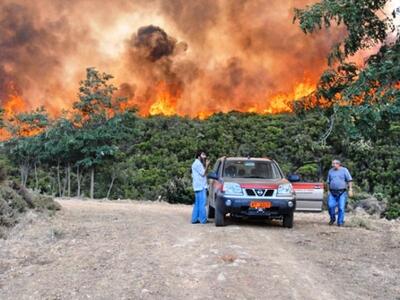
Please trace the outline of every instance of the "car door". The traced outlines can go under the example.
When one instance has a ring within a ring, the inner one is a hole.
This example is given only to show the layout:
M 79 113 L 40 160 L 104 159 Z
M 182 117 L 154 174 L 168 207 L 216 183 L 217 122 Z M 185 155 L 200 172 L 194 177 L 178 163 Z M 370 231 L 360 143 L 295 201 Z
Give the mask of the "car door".
M 303 182 L 292 182 L 292 185 L 295 192 L 296 198 L 296 211 L 303 211 L 318 212 L 322 211 L 323 200 L 324 194 L 324 186 L 322 182 Z
M 213 179 L 209 179 L 208 182 L 208 200 L 211 205 L 211 206 L 215 207 L 215 203 L 214 205 L 215 199 L 215 195 L 220 184 L 219 184 L 218 180 Z M 221 160 L 217 160 L 213 167 L 212 172 L 212 173 L 216 174 L 220 176 Z

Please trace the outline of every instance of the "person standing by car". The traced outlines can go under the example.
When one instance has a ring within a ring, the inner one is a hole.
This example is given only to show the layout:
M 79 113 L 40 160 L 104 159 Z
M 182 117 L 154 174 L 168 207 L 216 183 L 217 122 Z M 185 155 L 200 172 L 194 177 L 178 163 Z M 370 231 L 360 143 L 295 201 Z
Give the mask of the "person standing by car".
M 207 172 L 209 165 L 205 151 L 198 151 L 196 154 L 196 158 L 192 165 L 192 177 L 193 187 L 195 194 L 195 201 L 192 213 L 191 223 L 194 224 L 199 222 L 203 224 L 207 223 L 206 206 L 206 198 L 207 176 Z
M 332 161 L 332 167 L 328 173 L 327 182 L 329 187 L 328 204 L 330 219 L 329 225 L 333 225 L 336 220 L 336 207 L 338 207 L 337 225 L 341 227 L 344 223 L 345 211 L 345 207 L 348 194 L 351 198 L 353 196 L 352 183 L 352 177 L 348 169 L 342 166 L 340 161 L 336 159 Z

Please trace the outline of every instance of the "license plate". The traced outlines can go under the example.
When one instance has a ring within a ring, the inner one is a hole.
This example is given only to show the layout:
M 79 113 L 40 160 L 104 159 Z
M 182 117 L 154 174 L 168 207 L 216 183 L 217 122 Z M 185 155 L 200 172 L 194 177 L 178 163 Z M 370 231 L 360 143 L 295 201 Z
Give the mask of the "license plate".
M 254 201 L 250 202 L 250 207 L 253 208 L 270 208 L 271 206 L 271 202 L 265 202 Z

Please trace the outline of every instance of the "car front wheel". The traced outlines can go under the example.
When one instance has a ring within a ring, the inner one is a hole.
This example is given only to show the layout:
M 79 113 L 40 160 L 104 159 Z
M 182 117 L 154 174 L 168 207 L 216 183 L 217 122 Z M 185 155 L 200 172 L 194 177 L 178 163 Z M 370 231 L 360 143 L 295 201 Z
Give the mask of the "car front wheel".
M 224 226 L 225 224 L 225 214 L 222 213 L 218 207 L 218 205 L 216 205 L 215 210 L 215 226 Z
M 215 217 L 215 211 L 214 207 L 212 207 L 209 203 L 208 206 L 208 218 L 212 218 L 211 219 Z
M 294 213 L 293 212 L 289 213 L 290 214 L 284 216 L 283 219 L 283 226 L 287 228 L 292 228 L 293 226 L 294 217 Z

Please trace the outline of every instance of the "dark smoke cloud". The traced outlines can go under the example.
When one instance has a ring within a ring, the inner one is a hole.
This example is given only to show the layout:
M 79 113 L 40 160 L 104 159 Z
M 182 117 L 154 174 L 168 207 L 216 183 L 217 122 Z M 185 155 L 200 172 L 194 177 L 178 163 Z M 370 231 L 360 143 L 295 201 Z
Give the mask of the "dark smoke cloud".
M 62 16 L 54 20 L 40 18 L 40 10 L 34 5 L 26 5 L 11 2 L 0 5 L 0 84 L 1 88 L 0 99 L 2 103 L 7 100 L 8 96 L 17 94 L 25 99 L 27 108 L 32 108 L 46 103 L 49 109 L 60 109 L 54 95 L 64 95 L 66 88 L 63 84 L 62 72 L 67 66 L 62 63 L 65 55 L 77 49 L 77 44 L 82 34 L 71 30 L 68 19 Z
M 51 48 L 56 42 L 55 38 L 49 31 L 35 27 L 33 16 L 27 8 L 20 5 L 11 3 L 2 7 L 0 11 L 0 81 L 3 87 L 2 101 L 4 101 L 7 93 L 12 91 L 7 91 L 5 87 L 12 81 L 22 88 L 26 88 L 30 85 L 30 80 L 39 74 L 43 76 L 59 65 L 56 53 L 52 53 Z M 35 68 L 30 68 L 32 59 L 35 59 Z
M 132 37 L 133 46 L 140 51 L 144 52 L 146 58 L 153 62 L 158 60 L 163 57 L 170 56 L 174 51 L 176 43 L 175 39 L 167 35 L 164 30 L 157 26 L 150 25 L 148 26 L 139 28 L 137 34 Z
M 133 34 L 127 44 L 127 65 L 132 73 L 140 74 L 140 78 L 135 80 L 144 80 L 138 85 L 142 88 L 138 90 L 138 95 L 133 102 L 141 107 L 146 107 L 150 99 L 155 99 L 158 92 L 157 88 L 162 85 L 165 92 L 165 90 L 174 98 L 179 97 L 184 89 L 184 78 L 188 69 L 183 70 L 184 63 L 181 64 L 176 62 L 176 57 L 183 54 L 187 49 L 187 44 L 183 42 L 179 42 L 173 37 L 167 34 L 162 28 L 152 25 L 140 27 L 137 32 Z M 122 87 L 130 86 L 135 83 L 124 82 Z

